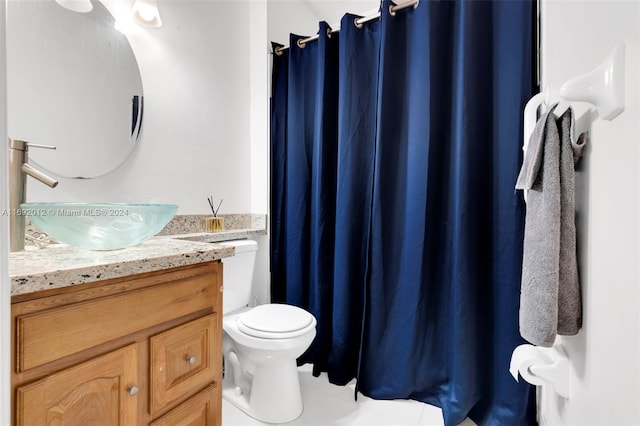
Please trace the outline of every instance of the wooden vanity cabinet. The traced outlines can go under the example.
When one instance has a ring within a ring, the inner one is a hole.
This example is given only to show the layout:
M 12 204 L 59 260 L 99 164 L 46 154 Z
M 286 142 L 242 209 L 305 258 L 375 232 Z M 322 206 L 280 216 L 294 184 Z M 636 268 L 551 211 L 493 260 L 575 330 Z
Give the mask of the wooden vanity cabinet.
M 12 299 L 12 329 L 14 340 L 12 355 L 13 423 L 22 426 L 55 425 L 160 425 L 221 426 L 221 401 L 222 265 L 219 261 L 199 264 L 17 296 Z

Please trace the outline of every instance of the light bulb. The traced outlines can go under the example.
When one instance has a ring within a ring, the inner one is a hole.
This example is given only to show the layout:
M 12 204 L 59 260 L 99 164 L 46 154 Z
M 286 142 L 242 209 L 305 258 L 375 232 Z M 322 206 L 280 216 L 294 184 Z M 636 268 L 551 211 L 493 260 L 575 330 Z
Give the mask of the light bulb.
M 133 21 L 141 25 L 150 27 L 157 28 L 162 26 L 162 20 L 161 20 L 157 5 L 157 0 L 135 0 L 132 11 L 131 17 Z
M 140 4 L 139 8 L 138 9 L 139 16 L 145 21 L 149 22 L 153 21 L 156 16 L 156 12 L 153 7 L 147 4 Z

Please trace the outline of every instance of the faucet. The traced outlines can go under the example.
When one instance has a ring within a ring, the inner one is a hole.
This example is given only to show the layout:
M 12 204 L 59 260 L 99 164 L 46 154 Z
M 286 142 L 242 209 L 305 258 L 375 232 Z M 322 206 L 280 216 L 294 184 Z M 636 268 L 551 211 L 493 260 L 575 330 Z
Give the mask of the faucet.
M 29 147 L 51 149 L 56 149 L 55 146 L 32 144 L 25 141 L 13 139 L 9 138 L 9 201 L 10 223 L 10 250 L 11 252 L 24 250 L 25 228 L 25 216 L 19 211 L 21 204 L 26 201 L 26 194 L 27 180 L 26 175 L 29 175 L 52 188 L 57 187 L 58 181 L 52 178 L 28 164 L 28 151 Z

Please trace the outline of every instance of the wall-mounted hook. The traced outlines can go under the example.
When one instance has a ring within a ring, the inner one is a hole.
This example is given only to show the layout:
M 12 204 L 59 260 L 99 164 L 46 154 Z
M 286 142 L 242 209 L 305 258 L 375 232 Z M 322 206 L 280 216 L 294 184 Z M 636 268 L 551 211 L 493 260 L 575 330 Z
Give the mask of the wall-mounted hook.
M 625 66 L 625 44 L 622 42 L 616 45 L 608 57 L 603 63 L 593 70 L 568 81 L 560 88 L 560 96 L 569 101 L 581 101 L 590 103 L 596 107 L 600 118 L 607 120 L 611 120 L 621 113 L 625 107 L 625 96 L 624 92 L 625 82 L 624 70 Z

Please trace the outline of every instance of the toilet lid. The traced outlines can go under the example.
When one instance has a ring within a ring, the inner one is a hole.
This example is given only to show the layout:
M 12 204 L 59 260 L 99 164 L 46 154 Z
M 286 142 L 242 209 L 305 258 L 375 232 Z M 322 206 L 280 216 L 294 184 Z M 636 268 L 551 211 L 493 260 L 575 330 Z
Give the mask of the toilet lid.
M 250 310 L 239 316 L 237 323 L 240 330 L 247 334 L 257 337 L 270 338 L 290 338 L 304 333 L 308 327 L 314 323 L 314 318 L 311 314 L 304 310 L 294 306 L 282 304 L 268 304 L 264 305 L 260 305 Z

